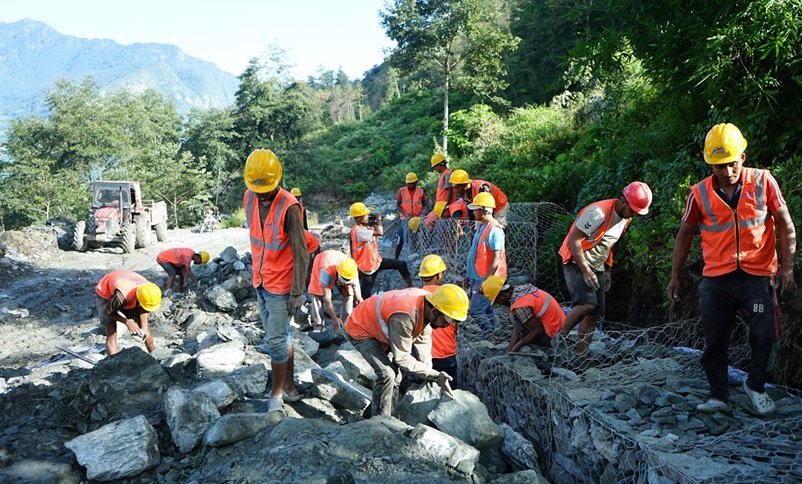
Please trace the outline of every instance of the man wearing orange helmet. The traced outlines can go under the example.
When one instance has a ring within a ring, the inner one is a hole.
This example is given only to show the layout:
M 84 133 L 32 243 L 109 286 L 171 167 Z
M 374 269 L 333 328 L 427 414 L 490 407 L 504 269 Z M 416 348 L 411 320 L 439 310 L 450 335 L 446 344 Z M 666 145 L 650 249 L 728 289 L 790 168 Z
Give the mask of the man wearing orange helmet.
M 106 332 L 106 351 L 109 356 L 117 354 L 117 322 L 123 323 L 134 336 L 141 338 L 149 352 L 153 352 L 155 348 L 148 322 L 148 314 L 160 307 L 161 299 L 161 289 L 155 284 L 150 282 L 138 273 L 128 270 L 117 270 L 109 273 L 102 277 L 95 288 L 97 305 L 100 322 L 104 327 Z
M 728 410 L 728 345 L 736 311 L 742 307 L 749 313 L 750 371 L 742 386 L 758 413 L 766 415 L 776 407 L 764 387 L 779 337 L 776 294 L 772 285 L 776 273 L 783 293 L 794 289 L 793 264 L 796 242 L 793 222 L 777 182 L 768 170 L 743 167 L 747 143 L 739 129 L 733 124 L 723 123 L 712 127 L 706 135 L 703 155 L 713 174 L 692 187 L 675 243 L 672 261 L 672 272 L 667 294 L 672 303 L 677 301 L 681 274 L 697 229 L 700 233 L 704 268 L 699 290 L 701 320 L 706 345 L 700 361 L 710 384 L 710 399 L 697 406 L 698 410 L 709 413 Z M 775 225 L 780 239 L 782 265 L 778 267 Z
M 271 358 L 272 390 L 267 412 L 283 411 L 283 400 L 296 401 L 300 396 L 294 386 L 294 348 L 290 343 L 290 319 L 302 305 L 309 258 L 299 203 L 296 198 L 280 186 L 283 173 L 282 164 L 271 150 L 256 149 L 247 158 L 243 174 L 246 187 L 243 203 L 250 234 L 250 241 L 252 256 L 252 284 L 256 290 L 261 319 L 265 332 L 265 349 Z
M 572 309 L 568 314 L 559 335 L 567 335 L 579 323 L 579 339 L 576 352 L 582 356 L 587 352 L 598 317 L 605 314 L 605 293 L 611 286 L 610 272 L 612 267 L 614 247 L 625 231 L 634 216 L 647 214 L 652 201 L 652 192 L 648 185 L 636 180 L 625 187 L 621 196 L 592 203 L 582 209 L 565 238 L 559 252 L 562 257 L 564 276 L 572 298 Z

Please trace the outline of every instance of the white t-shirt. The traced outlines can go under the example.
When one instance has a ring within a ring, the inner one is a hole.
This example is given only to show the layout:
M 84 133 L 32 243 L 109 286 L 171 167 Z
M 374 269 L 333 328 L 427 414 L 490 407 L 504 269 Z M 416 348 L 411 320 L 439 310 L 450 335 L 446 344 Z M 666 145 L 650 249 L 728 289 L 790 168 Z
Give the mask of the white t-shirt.
M 604 264 L 616 242 L 620 239 L 627 224 L 627 219 L 623 218 L 613 209 L 612 221 L 609 228 L 598 244 L 583 253 L 586 260 L 591 269 L 597 272 L 604 271 Z M 602 208 L 595 205 L 590 205 L 578 218 L 576 222 L 576 226 L 583 234 L 590 235 L 604 223 L 604 212 Z
M 356 231 L 356 238 L 358 242 L 368 242 L 373 240 L 374 234 L 374 228 L 358 228 Z

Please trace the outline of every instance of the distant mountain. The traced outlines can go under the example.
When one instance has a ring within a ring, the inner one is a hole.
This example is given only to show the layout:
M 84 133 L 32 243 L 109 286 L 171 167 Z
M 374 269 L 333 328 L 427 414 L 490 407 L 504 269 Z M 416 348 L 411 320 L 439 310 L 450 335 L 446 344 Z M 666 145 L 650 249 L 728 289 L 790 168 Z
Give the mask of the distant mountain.
M 55 80 L 65 77 L 79 82 L 90 75 L 104 91 L 126 88 L 134 92 L 140 92 L 153 87 L 174 103 L 179 112 L 185 113 L 194 108 L 226 107 L 232 104 L 239 81 L 235 76 L 220 69 L 214 64 L 185 54 L 175 45 L 147 43 L 124 45 L 105 39 L 87 39 L 61 34 L 43 23 L 31 20 L 24 20 L 12 23 L 0 23 L 0 130 L 4 130 L 9 120 L 43 112 L 43 97 L 53 89 Z

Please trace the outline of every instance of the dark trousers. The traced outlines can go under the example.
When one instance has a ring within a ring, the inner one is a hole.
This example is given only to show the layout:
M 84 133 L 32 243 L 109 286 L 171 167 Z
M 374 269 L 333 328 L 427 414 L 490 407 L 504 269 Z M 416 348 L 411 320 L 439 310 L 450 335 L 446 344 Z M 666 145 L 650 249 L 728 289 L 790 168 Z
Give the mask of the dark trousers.
M 410 277 L 410 273 L 406 262 L 402 260 L 394 259 L 388 259 L 384 258 L 381 262 L 379 268 L 371 274 L 366 274 L 360 271 L 359 276 L 362 298 L 366 299 L 371 296 L 373 287 L 378 273 L 384 270 L 397 270 L 401 275 L 405 279 Z
M 456 356 L 451 356 L 444 358 L 432 358 L 432 365 L 434 370 L 446 372 L 448 374 L 452 377 L 452 381 L 449 383 L 452 389 L 459 389 L 458 376 L 458 368 Z
M 706 346 L 700 361 L 709 381 L 711 398 L 716 398 L 724 401 L 728 400 L 728 366 L 727 355 L 730 337 L 736 313 L 739 308 L 744 308 L 748 312 L 749 338 L 751 357 L 747 385 L 754 391 L 763 392 L 767 377 L 769 361 L 775 344 L 779 338 L 776 297 L 771 282 L 771 278 L 767 276 L 754 276 L 739 270 L 732 273 L 716 277 L 703 277 L 699 289 L 701 318 Z

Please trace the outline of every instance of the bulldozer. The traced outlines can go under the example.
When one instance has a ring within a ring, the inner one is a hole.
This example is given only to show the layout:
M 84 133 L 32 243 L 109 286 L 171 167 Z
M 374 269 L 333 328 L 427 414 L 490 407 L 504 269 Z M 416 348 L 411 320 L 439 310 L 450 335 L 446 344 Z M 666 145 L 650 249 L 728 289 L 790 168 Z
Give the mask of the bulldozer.
M 84 251 L 108 245 L 119 245 L 125 253 L 132 253 L 135 249 L 145 247 L 151 244 L 154 230 L 157 241 L 165 241 L 167 229 L 167 207 L 164 201 L 143 200 L 139 183 L 131 181 L 97 181 L 90 183 L 91 201 L 89 213 L 86 221 L 77 221 L 73 229 L 72 248 L 77 251 Z

